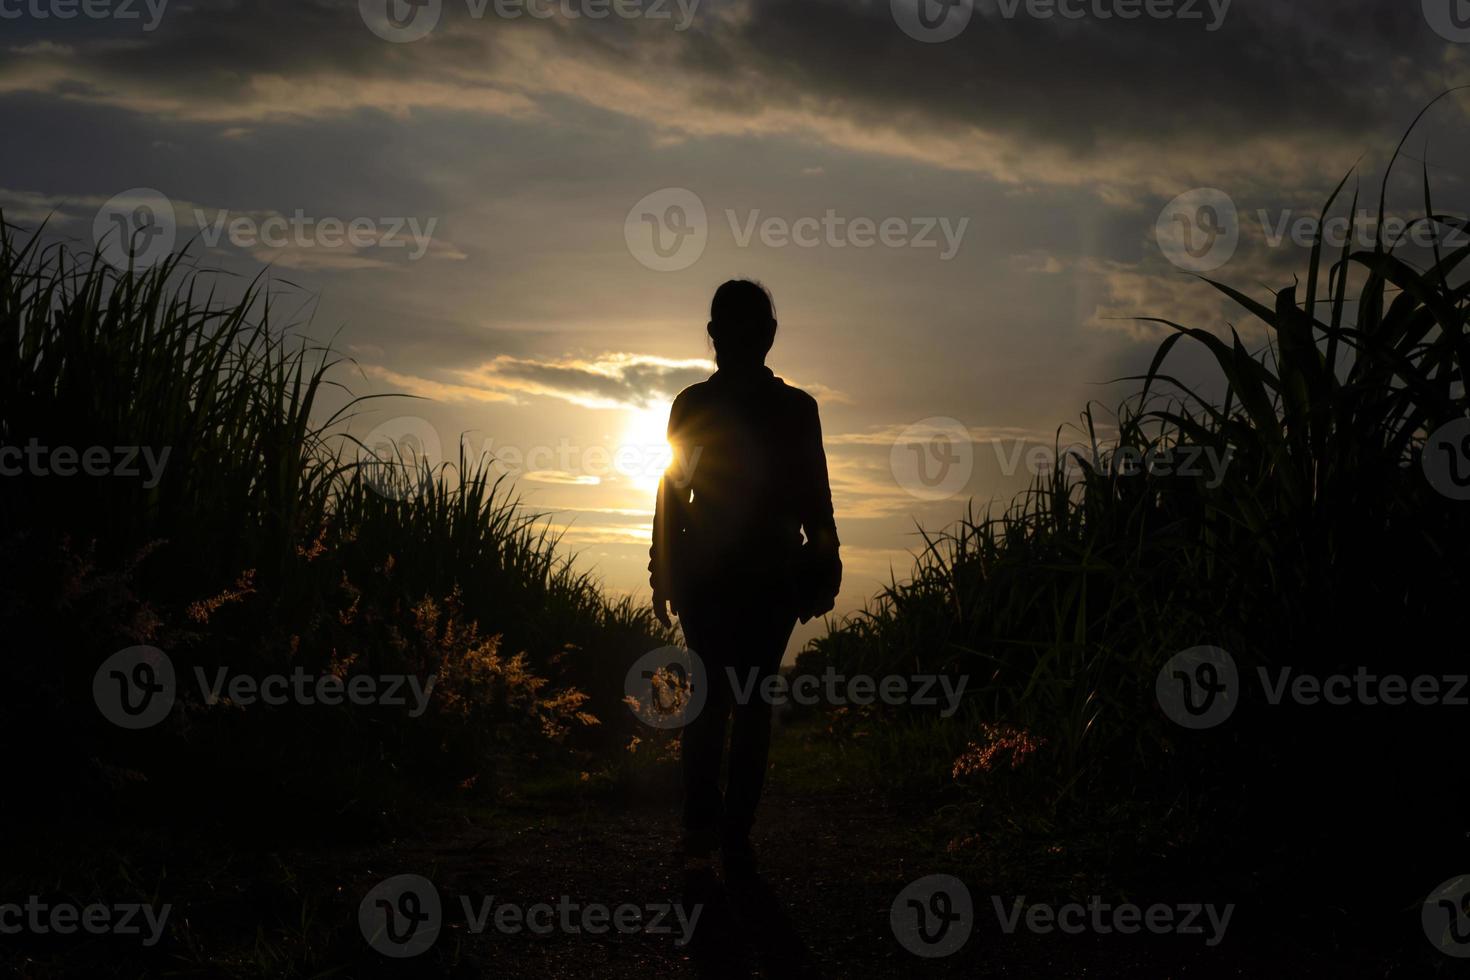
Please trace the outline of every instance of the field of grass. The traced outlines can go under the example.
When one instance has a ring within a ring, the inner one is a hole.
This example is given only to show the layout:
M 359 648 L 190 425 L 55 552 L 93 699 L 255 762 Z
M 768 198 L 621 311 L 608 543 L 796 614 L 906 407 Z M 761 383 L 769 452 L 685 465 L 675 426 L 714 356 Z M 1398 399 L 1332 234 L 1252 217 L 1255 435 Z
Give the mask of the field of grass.
M 331 415 L 318 407 L 343 367 L 336 354 L 293 337 L 261 282 L 221 302 L 208 275 L 191 273 L 179 256 L 146 271 L 124 273 L 6 226 L 0 235 L 0 444 L 19 447 L 141 447 L 135 457 L 159 463 L 136 476 L 0 479 L 0 618 L 14 641 L 0 715 L 8 742 L 34 745 L 16 767 L 12 787 L 30 806 L 10 816 L 43 824 L 57 813 L 119 804 L 207 811 L 244 823 L 288 805 L 294 824 L 341 823 L 391 809 L 407 788 L 492 793 L 516 770 L 580 764 L 582 755 L 625 740 L 632 721 L 619 703 L 626 664 L 669 639 L 647 611 L 605 596 L 481 458 L 433 469 L 414 459 L 376 459 L 344 433 L 360 398 Z M 352 678 L 408 675 L 437 683 L 420 718 L 397 708 L 206 703 L 192 678 L 241 674 Z M 93 703 L 92 677 L 107 656 L 137 644 L 164 650 L 180 678 L 178 702 L 163 723 L 121 739 Z
M 1343 901 L 1410 902 L 1465 861 L 1465 825 L 1459 781 L 1449 779 L 1442 749 L 1462 739 L 1453 708 L 1269 705 L 1252 686 L 1258 670 L 1443 676 L 1465 673 L 1464 644 L 1450 627 L 1469 584 L 1470 509 L 1435 490 L 1420 466 L 1427 438 L 1441 426 L 1466 416 L 1467 304 L 1465 222 L 1434 212 L 1426 177 L 1421 223 L 1458 244 L 1414 261 L 1395 240 L 1332 256 L 1313 246 L 1308 277 L 1261 301 L 1223 282 L 1201 281 L 1241 306 L 1249 318 L 1228 338 L 1165 319 L 1154 321 L 1167 332 L 1133 396 L 1115 414 L 1116 435 L 1104 441 L 1094 409 L 1082 415 L 1082 449 L 1003 511 L 970 516 L 929 537 L 910 580 L 893 583 L 864 611 L 812 643 L 797 669 L 881 675 L 927 671 L 970 678 L 965 710 L 946 723 L 919 709 L 886 712 L 864 724 L 875 775 L 901 772 L 904 788 L 949 798 L 956 845 L 993 847 L 998 836 L 1038 855 L 1073 848 L 1069 869 L 1092 875 L 1205 865 L 1200 875 L 1262 888 L 1310 870 Z M 1172 655 L 1204 644 L 1229 651 L 1247 684 L 1229 723 L 1207 731 L 1187 731 L 1164 714 L 1155 693 L 1155 678 Z M 1131 461 L 1190 447 L 1230 460 L 1222 481 L 1150 470 Z M 1213 402 L 1168 374 L 1176 346 L 1203 347 L 1227 393 Z M 1345 180 L 1325 203 L 1324 217 L 1341 205 Z

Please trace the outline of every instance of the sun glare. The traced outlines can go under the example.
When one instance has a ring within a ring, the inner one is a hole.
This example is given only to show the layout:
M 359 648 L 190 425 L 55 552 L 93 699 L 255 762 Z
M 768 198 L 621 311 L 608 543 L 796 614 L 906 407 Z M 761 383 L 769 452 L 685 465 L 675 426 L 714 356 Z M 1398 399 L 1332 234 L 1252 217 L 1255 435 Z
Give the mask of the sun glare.
M 631 484 L 641 489 L 656 490 L 660 477 L 672 459 L 672 450 L 666 439 L 667 409 L 664 405 L 629 411 L 614 458 L 614 468 Z

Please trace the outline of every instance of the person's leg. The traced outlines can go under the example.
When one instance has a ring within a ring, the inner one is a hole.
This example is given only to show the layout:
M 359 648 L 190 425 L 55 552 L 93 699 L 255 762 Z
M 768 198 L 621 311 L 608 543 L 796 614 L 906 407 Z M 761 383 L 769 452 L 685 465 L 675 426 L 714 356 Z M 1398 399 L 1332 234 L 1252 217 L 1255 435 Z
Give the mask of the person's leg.
M 728 685 L 718 664 L 723 660 L 724 628 L 711 610 L 691 610 L 688 614 L 681 613 L 681 621 L 690 650 L 704 663 L 706 699 L 701 711 L 686 724 L 681 734 L 682 764 L 685 794 L 683 819 L 686 838 L 686 850 L 691 852 L 712 850 L 718 842 L 718 829 L 722 820 L 723 804 L 719 781 L 730 702 Z
M 728 783 L 722 831 L 725 842 L 737 849 L 746 848 L 766 775 L 771 735 L 772 704 L 759 694 L 764 680 L 779 670 L 780 662 L 795 624 L 795 617 L 787 615 L 782 608 L 767 607 L 758 613 L 752 627 L 739 633 L 744 646 L 735 659 L 741 666 L 740 687 L 751 691 L 745 703 L 735 702 Z M 756 686 L 748 688 L 753 679 Z

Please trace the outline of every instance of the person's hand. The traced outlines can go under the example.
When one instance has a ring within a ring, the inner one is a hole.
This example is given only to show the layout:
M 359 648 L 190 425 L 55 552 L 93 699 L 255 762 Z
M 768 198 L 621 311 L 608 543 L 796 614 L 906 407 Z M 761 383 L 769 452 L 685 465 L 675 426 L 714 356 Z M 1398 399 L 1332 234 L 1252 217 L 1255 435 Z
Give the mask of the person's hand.
M 653 605 L 655 618 L 666 628 L 672 628 L 672 623 L 670 615 L 670 605 L 669 601 L 666 597 L 655 595 L 653 599 Z

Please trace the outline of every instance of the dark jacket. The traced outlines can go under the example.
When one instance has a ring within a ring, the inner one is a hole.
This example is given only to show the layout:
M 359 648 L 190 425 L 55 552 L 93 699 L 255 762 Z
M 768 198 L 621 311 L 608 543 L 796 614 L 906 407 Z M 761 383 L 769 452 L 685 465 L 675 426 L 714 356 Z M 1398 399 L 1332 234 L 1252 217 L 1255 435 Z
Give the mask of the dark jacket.
M 671 409 L 667 436 L 675 455 L 659 486 L 649 567 L 655 599 L 669 599 L 675 606 L 752 583 L 771 590 L 773 598 L 789 599 L 802 621 L 831 609 L 840 582 L 841 568 L 817 402 L 762 367 L 734 372 L 725 369 L 679 393 Z

